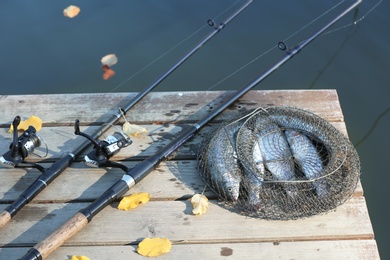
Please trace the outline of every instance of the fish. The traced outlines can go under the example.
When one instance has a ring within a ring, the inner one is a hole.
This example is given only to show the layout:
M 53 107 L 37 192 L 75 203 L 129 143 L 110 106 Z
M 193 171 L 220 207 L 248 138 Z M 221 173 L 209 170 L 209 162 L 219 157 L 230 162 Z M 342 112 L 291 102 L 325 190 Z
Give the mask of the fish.
M 289 185 L 288 182 L 292 182 L 296 180 L 296 177 L 294 169 L 294 163 L 292 159 L 292 154 L 283 132 L 278 125 L 271 120 L 265 115 L 261 115 L 256 117 L 255 124 L 256 124 L 255 133 L 261 154 L 264 160 L 264 164 L 276 181 L 280 182 L 288 197 L 292 199 L 296 199 L 298 195 L 298 192 L 293 185 Z
M 279 126 L 264 116 L 259 116 L 256 120 L 257 137 L 257 141 L 259 145 L 260 151 L 264 159 L 266 166 L 276 180 L 281 181 L 291 181 L 295 180 L 294 165 L 292 159 L 292 155 L 288 144 L 283 132 L 279 127 Z
M 321 177 L 323 169 L 322 161 L 315 147 L 308 137 L 304 134 L 300 132 L 295 130 L 290 129 L 285 131 L 286 138 L 291 150 L 293 156 L 295 161 L 301 169 L 303 173 L 309 180 L 313 180 Z M 316 181 L 312 183 L 316 191 L 318 197 L 322 198 L 325 197 L 328 192 L 328 187 L 324 179 Z
M 246 160 L 245 159 L 240 162 L 244 164 L 244 171 L 242 171 L 243 180 L 242 181 L 242 185 L 244 186 L 247 193 L 247 201 L 250 206 L 256 210 L 263 208 L 263 204 L 260 196 L 263 186 L 263 180 L 265 172 L 265 167 L 263 161 L 263 157 L 260 151 L 259 145 L 257 143 L 253 146 L 251 155 L 254 163 L 254 167 L 248 166 L 250 165 L 245 165 Z M 252 134 L 251 130 L 243 126 L 241 129 L 239 134 L 248 137 Z
M 217 130 L 211 139 L 209 143 L 208 153 L 207 157 L 210 176 L 213 188 L 220 195 L 226 199 L 234 202 L 238 201 L 240 191 L 241 173 L 242 175 L 241 168 L 238 161 L 234 145 L 231 140 L 237 133 L 241 125 L 239 124 L 232 125 L 224 125 Z
M 333 129 L 334 133 L 338 135 L 338 130 L 328 122 L 320 117 L 308 111 L 303 110 L 298 108 L 290 107 L 268 107 L 266 112 L 271 120 L 281 127 L 285 129 L 296 129 L 294 130 L 310 133 L 314 136 L 323 144 L 329 149 L 332 149 L 332 147 L 337 145 L 333 144 L 332 134 L 329 130 Z M 329 132 L 324 132 L 324 129 L 328 129 Z
M 285 107 L 271 107 L 267 108 L 265 114 L 267 114 L 269 118 L 281 127 L 285 129 L 294 129 L 305 133 L 309 133 L 316 138 L 316 139 L 326 150 L 326 158 L 323 158 L 325 163 L 324 164 L 322 174 L 324 176 L 338 171 L 342 164 L 346 159 L 348 154 L 347 139 L 342 133 L 327 121 L 311 112 L 301 109 L 287 106 Z

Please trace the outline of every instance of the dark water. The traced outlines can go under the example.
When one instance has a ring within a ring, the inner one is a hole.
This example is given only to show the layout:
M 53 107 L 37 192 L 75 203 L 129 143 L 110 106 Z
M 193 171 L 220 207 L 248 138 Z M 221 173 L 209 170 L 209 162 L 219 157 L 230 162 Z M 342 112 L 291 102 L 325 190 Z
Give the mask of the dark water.
M 243 1 L 223 0 L 203 1 L 165 0 L 121 1 L 66 1 L 62 0 L 20 1 L 15 0 L 0 2 L 0 56 L 1 94 L 85 93 L 92 92 L 130 92 L 142 90 L 213 29 L 205 23 L 212 17 L 218 23 L 227 18 Z M 388 191 L 390 187 L 390 170 L 386 163 L 390 158 L 390 141 L 387 128 L 390 124 L 390 76 L 390 63 L 389 2 L 384 2 L 372 10 L 378 0 L 363 2 L 357 12 L 351 12 L 332 28 L 341 28 L 321 36 L 285 65 L 259 85 L 256 89 L 312 89 L 337 88 L 351 141 L 356 145 L 362 164 L 362 182 L 382 259 L 390 259 L 390 252 L 387 246 L 390 227 L 387 222 L 390 218 L 390 207 Z M 283 53 L 273 46 L 283 39 L 288 46 L 293 46 L 318 29 L 353 1 L 272 0 L 268 1 L 255 1 L 242 13 L 156 89 L 156 91 L 201 90 L 232 90 L 243 86 L 274 63 Z M 113 68 L 117 75 L 108 81 L 103 81 L 100 58 L 114 52 L 120 60 Z M 70 4 L 80 6 L 81 12 L 76 18 L 70 19 L 62 16 L 62 10 Z M 311 24 L 306 25 L 340 2 L 339 6 Z M 248 66 L 233 74 L 244 65 Z

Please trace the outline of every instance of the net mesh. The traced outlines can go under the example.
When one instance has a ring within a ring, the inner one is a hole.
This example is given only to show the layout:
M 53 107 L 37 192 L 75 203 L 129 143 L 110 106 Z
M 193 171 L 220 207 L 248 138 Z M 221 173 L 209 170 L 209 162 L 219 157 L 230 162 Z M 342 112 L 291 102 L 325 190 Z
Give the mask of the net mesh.
M 266 219 L 279 220 L 296 219 L 326 212 L 340 205 L 353 194 L 360 176 L 360 162 L 356 150 L 346 137 L 326 120 L 308 111 L 292 107 L 270 107 L 259 109 L 245 116 L 215 128 L 200 146 L 198 157 L 198 168 L 201 176 L 208 185 L 221 199 L 226 207 L 239 211 L 244 215 Z

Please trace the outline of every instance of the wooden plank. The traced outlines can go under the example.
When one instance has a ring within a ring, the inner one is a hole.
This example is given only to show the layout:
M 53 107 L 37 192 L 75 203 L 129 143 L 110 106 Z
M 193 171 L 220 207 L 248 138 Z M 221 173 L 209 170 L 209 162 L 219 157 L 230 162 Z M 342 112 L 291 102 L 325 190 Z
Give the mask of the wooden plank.
M 6 123 L 10 123 L 15 115 L 25 116 L 34 115 L 41 117 L 46 125 L 73 125 L 75 120 L 79 118 L 82 123 L 105 122 L 108 116 L 118 111 L 117 103 L 121 106 L 136 95 L 136 93 L 104 93 L 100 94 L 73 94 L 51 95 L 40 95 L 0 96 L 0 117 L 4 127 Z M 233 91 L 207 91 L 205 92 L 156 92 L 148 94 L 133 108 L 127 117 L 129 121 L 136 123 L 169 122 L 181 120 L 197 121 L 227 97 L 231 95 Z M 344 121 L 336 90 L 264 90 L 260 91 L 252 91 L 241 98 L 231 107 L 222 113 L 217 119 L 224 120 L 228 117 L 234 116 L 244 111 L 252 110 L 257 107 L 275 105 L 284 105 L 295 106 L 310 110 L 334 121 Z
M 116 182 L 122 178 L 123 171 L 116 169 L 112 169 L 108 170 L 100 168 L 91 168 L 80 163 L 76 163 L 69 168 L 36 197 L 33 203 L 48 202 L 67 202 L 76 200 L 81 201 L 90 201 L 95 199 Z M 142 181 L 127 193 L 132 193 L 144 191 L 149 192 L 154 199 L 173 200 L 192 196 L 194 193 L 203 191 L 205 185 L 196 171 L 196 163 L 193 161 L 177 161 L 163 163 L 158 167 Z M 12 169 L 8 175 L 4 175 L 4 181 L 0 188 L 0 193 L 1 201 L 5 202 L 15 200 L 19 195 L 23 191 L 36 179 L 39 174 L 37 171 L 25 174 L 23 169 Z M 124 164 L 130 167 L 135 165 L 137 162 L 130 162 Z M 212 196 L 211 192 L 207 191 L 206 194 Z
M 86 166 L 82 163 L 75 163 L 58 177 L 31 202 L 34 203 L 60 202 L 81 201 L 91 201 L 97 198 L 107 189 L 122 177 L 123 171 L 116 169 L 91 168 Z M 194 194 L 202 192 L 205 186 L 197 171 L 196 162 L 192 160 L 184 161 L 170 161 L 161 163 L 160 165 L 127 193 L 146 192 L 151 193 L 154 200 L 174 200 L 188 198 Z M 40 173 L 36 170 L 30 170 L 26 173 L 25 169 L 8 169 L 5 171 L 0 171 L 0 177 L 2 181 L 2 185 L 0 185 L 0 202 L 6 203 L 14 200 L 36 180 Z M 355 191 L 354 196 L 361 196 L 363 192 L 360 182 Z M 206 188 L 205 195 L 211 198 L 215 196 L 213 192 Z M 129 167 L 133 166 L 138 162 L 123 162 Z
M 85 245 L 123 245 L 136 242 L 141 238 L 153 236 L 162 237 L 167 237 L 173 242 L 184 241 L 192 243 L 204 243 L 290 241 L 327 240 L 349 240 L 373 239 L 373 233 L 364 197 L 353 197 L 345 203 L 329 213 L 292 221 L 270 221 L 246 217 L 230 211 L 212 201 L 207 213 L 199 217 L 192 215 L 192 208 L 189 200 L 179 201 L 151 201 L 131 211 L 123 211 L 116 209 L 118 202 L 100 212 L 90 224 L 68 241 L 66 245 L 80 246 Z M 41 240 L 67 220 L 80 209 L 86 207 L 87 203 L 78 203 L 54 204 L 29 204 L 4 227 L 0 239 L 0 245 L 15 246 L 30 246 Z M 1 210 L 5 205 L 1 205 Z
M 337 260 L 341 259 L 346 260 L 373 260 L 380 259 L 376 244 L 373 240 L 337 240 L 333 241 L 315 241 L 293 242 L 232 243 L 200 244 L 174 244 L 169 254 L 157 257 L 162 260 L 175 259 L 186 259 L 190 260 L 207 259 L 211 260 L 226 259 L 274 259 L 289 260 L 294 259 L 307 260 L 320 259 Z M 130 259 L 139 260 L 143 260 L 146 258 L 136 253 L 137 245 L 128 245 L 126 246 L 99 246 L 77 247 L 61 247 L 50 255 L 47 260 L 69 259 L 70 255 L 84 255 L 92 259 L 107 260 L 111 259 L 120 260 L 126 260 Z M 17 259 L 23 255 L 29 248 L 0 248 L 0 255 L 5 255 L 10 259 Z
M 163 124 L 165 125 L 140 125 L 148 130 L 150 135 L 138 138 L 133 138 L 133 144 L 121 150 L 121 152 L 114 156 L 111 160 L 125 160 L 135 156 L 145 157 L 155 154 L 159 149 L 167 144 L 188 125 L 183 125 Z M 84 141 L 84 137 L 74 135 L 74 127 L 44 127 L 38 134 L 44 139 L 48 146 L 48 155 L 43 159 L 34 155 L 28 156 L 27 161 L 36 162 L 44 160 L 57 160 L 73 150 L 80 142 Z M 198 146 L 210 130 L 215 124 L 203 127 L 197 135 L 182 146 L 177 152 L 178 157 L 195 158 Z M 12 134 L 6 133 L 6 129 L 0 129 L 3 133 L 0 136 L 0 151 L 7 152 L 12 141 Z M 345 124 L 340 122 L 333 122 L 332 124 L 343 133 L 347 135 Z M 42 156 L 46 154 L 46 147 L 43 142 L 40 147 L 35 152 Z M 90 134 L 98 128 L 96 127 L 85 127 L 80 130 Z M 113 134 L 117 129 L 111 128 L 105 135 Z M 88 149 L 80 157 L 81 160 L 86 153 L 92 149 Z M 99 138 L 104 140 L 104 137 Z

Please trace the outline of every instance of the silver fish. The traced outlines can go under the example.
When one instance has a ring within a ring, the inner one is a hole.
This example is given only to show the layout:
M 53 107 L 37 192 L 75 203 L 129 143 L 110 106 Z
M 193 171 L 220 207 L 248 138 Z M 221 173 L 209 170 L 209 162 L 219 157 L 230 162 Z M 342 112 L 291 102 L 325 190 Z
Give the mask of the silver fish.
M 263 207 L 262 202 L 260 196 L 263 186 L 263 180 L 265 172 L 265 168 L 262 155 L 259 146 L 256 142 L 252 149 L 252 158 L 256 168 L 250 167 L 250 169 L 246 168 L 242 173 L 243 177 L 243 184 L 247 190 L 248 198 L 248 203 L 257 210 Z M 240 135 L 248 136 L 252 135 L 251 130 L 243 126 L 240 131 Z M 243 162 L 245 167 L 245 159 Z
M 310 133 L 314 136 L 329 149 L 333 147 L 338 145 L 332 143 L 331 133 L 327 133 L 322 130 L 334 128 L 334 132 L 338 134 L 338 130 L 336 129 L 327 122 L 318 116 L 312 113 L 298 108 L 288 107 L 270 107 L 266 109 L 269 113 L 269 118 L 277 124 L 282 127 L 286 129 L 294 129 L 296 130 Z M 301 116 L 299 115 L 304 114 Z
M 300 167 L 304 175 L 310 180 L 315 179 L 320 177 L 323 167 L 321 159 L 315 147 L 312 143 L 307 136 L 298 131 L 292 130 L 286 130 L 285 133 L 286 137 L 291 149 L 295 161 Z M 316 190 L 317 196 L 323 198 L 328 192 L 328 188 L 324 180 L 316 180 L 313 184 Z
M 288 184 L 296 179 L 294 168 L 294 164 L 289 146 L 283 132 L 276 123 L 275 123 L 266 116 L 259 116 L 256 120 L 256 131 L 257 141 L 266 167 L 270 172 L 276 181 L 280 181 L 286 192 L 287 196 L 295 200 L 298 196 L 298 192 L 294 185 Z
M 265 165 L 272 174 L 276 180 L 281 181 L 291 181 L 295 179 L 294 167 L 292 159 L 292 155 L 289 146 L 285 137 L 279 126 L 267 118 L 263 116 L 259 116 L 256 122 L 257 129 L 260 129 L 257 135 L 257 139 L 261 153 L 265 161 Z
M 226 125 L 226 126 L 219 128 L 211 139 L 209 144 L 209 148 L 207 157 L 211 181 L 214 189 L 222 196 L 227 199 L 235 202 L 238 200 L 240 187 L 241 175 L 241 170 L 237 158 L 234 145 L 231 140 L 236 134 L 241 125 Z
M 270 116 L 269 117 L 279 125 L 287 129 L 294 129 L 300 131 L 309 133 L 316 137 L 321 144 L 326 148 L 327 154 L 327 159 L 326 166 L 323 166 L 322 175 L 332 174 L 337 172 L 343 161 L 347 158 L 349 149 L 348 148 L 348 140 L 333 126 L 328 122 L 320 117 L 310 112 L 298 108 L 286 107 L 271 107 L 266 109 Z M 330 190 L 331 186 L 325 180 L 321 182 L 326 186 L 326 190 Z M 322 192 L 319 196 L 323 196 Z

